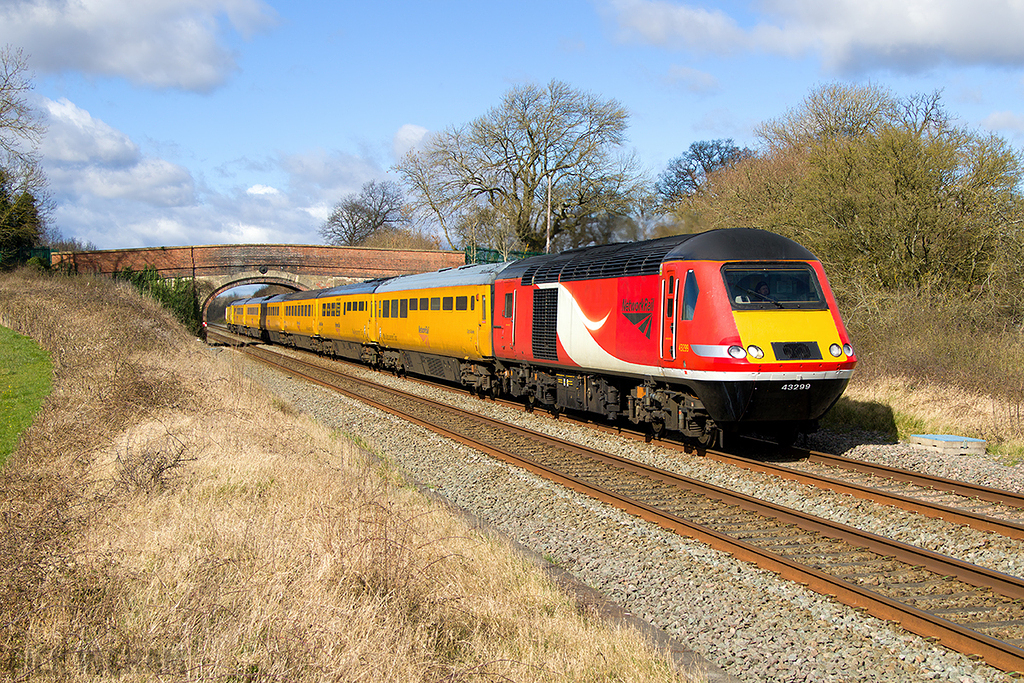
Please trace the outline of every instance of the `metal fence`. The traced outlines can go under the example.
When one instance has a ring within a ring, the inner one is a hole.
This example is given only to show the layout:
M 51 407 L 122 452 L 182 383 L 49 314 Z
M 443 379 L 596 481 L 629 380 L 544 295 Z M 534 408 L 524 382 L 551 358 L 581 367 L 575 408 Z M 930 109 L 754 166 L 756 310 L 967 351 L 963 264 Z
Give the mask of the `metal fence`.
M 52 250 L 48 247 L 20 247 L 16 253 L 5 256 L 1 251 L 0 254 L 0 267 L 7 266 L 14 266 L 25 263 L 33 258 L 39 258 L 42 262 L 48 266 L 51 264 Z
M 466 247 L 464 251 L 466 264 L 475 264 L 498 263 L 506 261 L 513 261 L 544 254 L 542 252 L 536 252 L 514 251 L 508 253 L 507 257 L 501 252 L 494 249 L 478 247 Z

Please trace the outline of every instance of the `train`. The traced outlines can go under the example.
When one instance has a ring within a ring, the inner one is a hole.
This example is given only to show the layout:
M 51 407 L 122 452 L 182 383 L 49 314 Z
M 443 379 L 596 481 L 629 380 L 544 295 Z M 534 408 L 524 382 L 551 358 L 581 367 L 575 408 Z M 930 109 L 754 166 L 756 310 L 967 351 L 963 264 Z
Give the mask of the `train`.
M 796 241 L 759 229 L 733 228 L 634 242 L 587 247 L 503 263 L 462 266 L 323 289 L 232 301 L 226 311 L 227 328 L 238 335 L 365 363 L 371 367 L 458 384 L 484 396 L 519 398 L 532 408 L 586 413 L 611 422 L 622 420 L 647 427 L 652 438 L 671 432 L 706 446 L 723 445 L 727 434 L 755 433 L 785 443 L 817 429 L 818 420 L 839 399 L 850 379 L 857 360 L 820 260 Z

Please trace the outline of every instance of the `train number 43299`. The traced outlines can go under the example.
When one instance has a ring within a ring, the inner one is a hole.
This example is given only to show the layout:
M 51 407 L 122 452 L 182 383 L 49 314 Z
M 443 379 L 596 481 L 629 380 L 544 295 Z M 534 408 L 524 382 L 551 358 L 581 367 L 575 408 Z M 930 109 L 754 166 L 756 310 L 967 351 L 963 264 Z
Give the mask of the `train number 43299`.
M 783 385 L 779 388 L 783 391 L 801 391 L 808 390 L 812 387 L 810 383 L 788 383 Z

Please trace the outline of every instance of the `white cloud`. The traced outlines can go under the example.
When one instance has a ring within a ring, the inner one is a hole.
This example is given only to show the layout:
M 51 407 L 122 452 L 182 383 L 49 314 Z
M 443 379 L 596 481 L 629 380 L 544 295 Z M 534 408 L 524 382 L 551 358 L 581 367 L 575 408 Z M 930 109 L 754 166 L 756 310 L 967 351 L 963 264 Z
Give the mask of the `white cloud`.
M 224 43 L 224 26 L 229 25 L 245 38 L 276 23 L 277 13 L 261 0 L 148 0 L 141 2 L 126 0 L 15 0 L 0 3 L 0 43 L 19 45 L 31 56 L 33 68 L 53 72 L 80 71 L 86 74 L 123 77 L 135 84 L 159 88 L 175 88 L 205 92 L 222 84 L 237 67 L 234 55 Z
M 99 163 L 107 165 L 125 166 L 137 162 L 140 156 L 140 149 L 125 134 L 98 120 L 65 98 L 55 101 L 43 98 L 41 107 L 48 121 L 48 129 L 39 150 L 49 162 L 72 163 Z
M 368 157 L 325 150 L 279 156 L 264 163 L 225 166 L 226 179 L 230 184 L 235 173 L 250 177 L 222 191 L 196 182 L 187 167 L 149 154 L 128 136 L 66 99 L 52 101 L 41 97 L 39 108 L 47 114 L 48 133 L 42 146 L 43 164 L 56 205 L 54 220 L 57 231 L 104 248 L 234 243 L 321 243 L 317 230 L 339 198 L 359 190 L 365 182 L 385 176 L 379 165 Z M 262 177 L 275 177 L 274 184 L 251 181 Z
M 170 207 L 190 206 L 195 200 L 193 179 L 187 169 L 163 160 L 153 159 L 143 159 L 129 168 L 117 169 L 92 167 L 78 171 L 72 184 L 76 192 L 102 198 L 128 199 L 153 206 Z
M 345 195 L 359 190 L 364 183 L 384 175 L 378 165 L 366 158 L 336 151 L 314 150 L 305 153 L 284 155 L 278 159 L 279 166 L 289 174 L 289 191 L 294 197 L 308 197 L 308 205 L 327 203 L 332 205 Z
M 767 0 L 754 6 L 762 11 L 751 20 L 740 20 L 720 10 L 708 10 L 694 4 L 654 0 L 607 0 L 607 4 L 624 38 L 669 47 L 725 54 L 741 51 L 760 52 L 790 56 L 811 52 L 818 54 L 828 68 L 842 73 L 884 68 L 910 72 L 946 63 L 1014 65 L 1024 64 L 1024 42 L 1019 39 L 1020 27 L 1024 25 L 1024 3 L 1008 0 L 835 0 Z
M 709 11 L 703 8 L 676 4 L 662 0 L 611 0 L 610 4 L 625 38 L 632 38 L 657 45 L 727 52 L 745 42 L 744 32 L 730 16 L 720 10 Z
M 279 190 L 270 186 L 259 184 L 257 184 L 250 187 L 246 190 L 246 194 L 253 196 L 277 195 L 281 194 Z
M 427 128 L 412 124 L 404 124 L 395 134 L 393 140 L 393 149 L 394 157 L 399 160 L 406 156 L 409 152 L 418 147 L 428 132 Z
M 999 112 L 994 112 L 983 120 L 982 124 L 986 129 L 996 131 L 1004 131 L 1008 130 L 1017 133 L 1024 133 L 1024 115 L 1006 111 Z
M 718 90 L 719 86 L 718 80 L 712 75 L 702 71 L 688 67 L 680 66 L 673 66 L 669 68 L 668 79 L 671 83 L 680 85 L 687 90 L 693 93 L 702 94 L 709 93 Z
M 319 225 L 326 222 L 333 210 L 333 206 L 329 204 L 321 204 L 313 206 L 305 207 L 302 210 L 314 219 L 317 223 Z
M 84 195 L 109 199 L 127 199 L 155 206 L 188 206 L 195 202 L 195 189 L 191 174 L 183 167 L 164 160 L 143 157 L 139 147 L 130 138 L 66 99 L 55 101 L 42 98 L 42 108 L 46 115 L 48 130 L 40 149 L 53 192 L 70 200 Z

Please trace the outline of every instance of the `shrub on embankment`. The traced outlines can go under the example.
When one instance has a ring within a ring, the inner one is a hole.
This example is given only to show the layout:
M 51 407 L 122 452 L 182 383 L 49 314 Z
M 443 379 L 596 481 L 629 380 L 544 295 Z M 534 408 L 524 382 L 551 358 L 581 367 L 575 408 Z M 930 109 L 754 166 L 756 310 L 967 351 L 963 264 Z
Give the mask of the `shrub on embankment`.
M 0 605 L 0 668 L 7 676 L 87 679 L 185 677 L 236 680 L 623 680 L 688 680 L 631 631 L 609 628 L 587 616 L 500 543 L 468 530 L 343 438 L 329 432 L 248 384 L 232 354 L 212 352 L 183 330 L 165 310 L 126 285 L 108 280 L 18 273 L 0 276 L 0 316 L 6 325 L 37 340 L 51 354 L 55 367 L 54 390 L 0 477 Z

